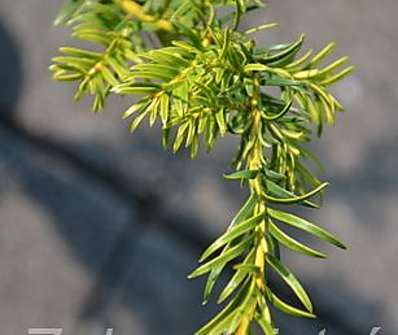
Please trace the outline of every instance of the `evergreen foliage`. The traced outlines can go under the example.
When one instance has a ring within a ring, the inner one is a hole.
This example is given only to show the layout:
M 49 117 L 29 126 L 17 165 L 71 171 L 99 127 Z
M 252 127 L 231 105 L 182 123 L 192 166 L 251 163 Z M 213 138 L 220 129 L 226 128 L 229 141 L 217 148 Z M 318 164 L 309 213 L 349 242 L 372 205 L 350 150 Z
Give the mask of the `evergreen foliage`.
M 351 73 L 353 66 L 342 68 L 348 62 L 346 57 L 331 61 L 326 67 L 320 64 L 334 52 L 335 44 L 331 43 L 319 52 L 303 51 L 304 35 L 290 43 L 267 46 L 259 46 L 253 36 L 275 26 L 269 23 L 244 31 L 240 30 L 240 22 L 245 13 L 266 6 L 259 0 L 69 0 L 56 20 L 56 24 L 65 23 L 73 28 L 73 37 L 91 44 L 89 48 L 63 47 L 50 68 L 56 80 L 75 82 L 77 87 L 75 100 L 87 95 L 93 96 L 93 111 L 101 111 L 109 94 L 134 96 L 136 101 L 124 114 L 133 133 L 145 119 L 152 125 L 161 124 L 163 145 L 175 152 L 185 147 L 190 149 L 192 159 L 196 156 L 201 145 L 211 151 L 219 137 L 230 135 L 239 137 L 240 142 L 234 162 L 235 172 L 225 175 L 226 179 L 239 182 L 249 190 L 249 196 L 230 224 L 226 232 L 205 250 L 200 259 L 201 265 L 191 273 L 190 278 L 208 275 L 204 296 L 204 304 L 208 300 L 218 279 L 225 269 L 231 268 L 234 274 L 219 296 L 218 303 L 225 303 L 222 311 L 198 331 L 196 335 L 220 335 L 225 334 L 250 335 L 253 323 L 257 323 L 265 335 L 275 334 L 270 306 L 295 316 L 310 318 L 315 317 L 312 303 L 307 293 L 294 274 L 283 263 L 280 256 L 280 245 L 307 256 L 325 259 L 325 254 L 306 245 L 283 231 L 286 226 L 294 227 L 338 248 L 346 248 L 335 236 L 318 225 L 292 213 L 295 205 L 319 209 L 322 193 L 329 183 L 321 182 L 308 167 L 308 161 L 317 160 L 305 146 L 315 133 L 320 137 L 325 124 L 334 124 L 337 112 L 343 111 L 342 104 L 329 92 L 329 87 Z M 284 301 L 276 295 L 268 280 L 270 270 L 279 276 L 297 296 L 300 307 Z

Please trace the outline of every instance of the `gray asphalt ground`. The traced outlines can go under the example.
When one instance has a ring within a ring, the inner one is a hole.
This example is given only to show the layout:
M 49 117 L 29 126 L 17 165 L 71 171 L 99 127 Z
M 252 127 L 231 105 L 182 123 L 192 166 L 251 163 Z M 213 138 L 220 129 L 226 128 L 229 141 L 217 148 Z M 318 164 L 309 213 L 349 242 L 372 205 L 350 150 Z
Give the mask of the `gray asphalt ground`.
M 67 30 L 52 27 L 52 20 L 63 0 L 0 0 L 0 255 L 0 333 L 6 335 L 26 334 L 29 327 L 64 327 L 66 335 L 104 335 L 106 327 L 115 327 L 114 335 L 189 335 L 215 311 L 214 304 L 205 309 L 200 305 L 203 282 L 185 280 L 204 246 L 222 231 L 244 197 L 243 191 L 220 178 L 234 152 L 236 143 L 224 139 L 212 155 L 203 154 L 193 163 L 184 153 L 173 157 L 160 148 L 157 130 L 144 128 L 132 137 L 120 117 L 130 100 L 111 99 L 104 113 L 95 116 L 88 111 L 89 102 L 75 104 L 71 99 L 74 88 L 52 82 L 47 67 L 57 48 L 68 41 Z M 281 24 L 279 30 L 257 35 L 261 42 L 290 41 L 302 32 L 307 32 L 307 46 L 319 48 L 331 40 L 338 41 L 338 55 L 349 55 L 357 68 L 356 74 L 334 89 L 349 111 L 340 116 L 338 122 L 314 147 L 327 167 L 325 178 L 332 182 L 324 209 L 312 215 L 314 219 L 344 238 L 350 246 L 348 253 L 327 249 L 331 256 L 327 261 L 317 261 L 287 253 L 283 255 L 311 293 L 320 318 L 314 322 L 279 316 L 282 334 L 316 334 L 325 327 L 331 335 L 366 335 L 376 325 L 383 327 L 381 334 L 398 333 L 398 177 L 398 55 L 398 2 L 394 0 L 372 1 L 270 0 L 270 9 L 249 19 L 243 24 L 277 21 Z

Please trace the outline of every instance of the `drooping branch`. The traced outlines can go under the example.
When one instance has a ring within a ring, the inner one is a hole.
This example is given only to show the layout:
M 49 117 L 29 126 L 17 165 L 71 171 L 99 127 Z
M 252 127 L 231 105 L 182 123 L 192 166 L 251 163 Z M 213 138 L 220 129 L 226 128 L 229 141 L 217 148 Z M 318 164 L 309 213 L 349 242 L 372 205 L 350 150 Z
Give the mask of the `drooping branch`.
M 291 207 L 297 205 L 315 209 L 320 207 L 317 200 L 329 184 L 320 182 L 304 161 L 315 157 L 304 145 L 312 139 L 314 129 L 321 135 L 325 124 L 334 124 L 338 110 L 343 112 L 343 107 L 327 88 L 351 73 L 354 67 L 340 68 L 348 61 L 345 56 L 322 68 L 319 64 L 332 53 L 336 44 L 332 43 L 314 55 L 309 51 L 300 56 L 304 41 L 303 35 L 291 43 L 260 47 L 251 35 L 276 25 L 264 24 L 240 33 L 238 24 L 247 11 L 261 6 L 261 0 L 210 1 L 190 0 L 167 1 L 161 9 L 131 0 L 83 1 L 73 2 L 60 17 L 75 27 L 75 37 L 106 47 L 103 52 L 68 48 L 60 49 L 65 56 L 55 58 L 52 68 L 56 80 L 78 82 L 77 95 L 94 94 L 94 110 L 101 109 L 109 94 L 134 96 L 137 100 L 124 114 L 124 118 L 130 120 L 130 131 L 135 131 L 147 119 L 152 127 L 158 122 L 162 128 L 163 146 L 176 152 L 184 147 L 190 149 L 192 159 L 196 156 L 203 142 L 210 151 L 214 147 L 219 137 L 230 135 L 240 138 L 240 142 L 234 162 L 235 172 L 225 176 L 226 179 L 239 181 L 248 191 L 249 196 L 224 233 L 205 250 L 200 258 L 200 266 L 190 274 L 191 278 L 208 275 L 204 296 L 204 303 L 208 302 L 216 283 L 226 268 L 232 268 L 234 274 L 220 294 L 217 302 L 229 301 L 221 312 L 198 331 L 196 335 L 249 335 L 252 324 L 257 323 L 265 335 L 274 335 L 274 325 L 270 310 L 271 305 L 284 312 L 295 316 L 313 318 L 313 306 L 307 293 L 296 277 L 283 263 L 279 250 L 281 246 L 310 257 L 325 258 L 325 254 L 308 246 L 286 233 L 282 227 L 289 226 L 301 230 L 325 242 L 344 249 L 344 245 L 331 233 L 311 222 L 292 213 Z M 267 277 L 272 270 L 292 289 L 302 306 L 295 307 L 276 296 Z M 142 34 L 155 30 L 170 35 L 165 46 L 149 51 Z M 226 6 L 233 6 L 233 11 L 217 10 Z

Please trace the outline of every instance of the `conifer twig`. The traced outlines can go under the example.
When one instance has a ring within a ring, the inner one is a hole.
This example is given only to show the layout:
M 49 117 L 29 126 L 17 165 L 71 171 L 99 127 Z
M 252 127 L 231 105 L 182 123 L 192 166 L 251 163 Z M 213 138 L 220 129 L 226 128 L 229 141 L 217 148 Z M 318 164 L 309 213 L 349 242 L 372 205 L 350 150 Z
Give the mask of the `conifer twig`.
M 297 317 L 314 318 L 314 307 L 305 289 L 293 273 L 284 263 L 280 253 L 281 246 L 306 256 L 326 259 L 326 254 L 300 242 L 283 229 L 288 226 L 302 231 L 322 241 L 342 249 L 347 248 L 336 236 L 318 225 L 292 213 L 293 206 L 302 206 L 309 209 L 318 209 L 325 189 L 330 183 L 320 181 L 308 165 L 308 159 L 317 162 L 316 157 L 305 146 L 316 135 L 321 136 L 326 124 L 335 124 L 337 113 L 344 110 L 343 106 L 329 90 L 330 86 L 341 80 L 353 71 L 353 66 L 344 67 L 349 59 L 342 57 L 325 66 L 320 66 L 333 52 L 336 43 L 331 43 L 314 55 L 312 50 L 302 53 L 305 35 L 300 35 L 296 41 L 283 44 L 260 46 L 250 35 L 271 28 L 275 24 L 263 24 L 242 32 L 238 25 L 248 11 L 261 8 L 261 0 L 181 0 L 165 1 L 162 7 L 154 1 L 112 0 L 71 0 L 56 20 L 73 26 L 75 37 L 95 44 L 94 50 L 69 47 L 60 48 L 62 56 L 54 58 L 50 68 L 57 80 L 77 83 L 77 98 L 87 95 L 94 96 L 93 111 L 102 110 L 109 95 L 133 96 L 135 101 L 122 117 L 130 121 L 130 131 L 135 132 L 146 119 L 151 127 L 158 123 L 161 127 L 163 147 L 176 152 L 184 147 L 190 150 L 192 159 L 196 157 L 201 145 L 212 151 L 219 138 L 227 135 L 237 137 L 240 141 L 234 161 L 234 171 L 224 176 L 227 180 L 238 181 L 247 191 L 248 197 L 223 234 L 212 243 L 201 255 L 198 266 L 188 277 L 208 276 L 202 303 L 208 303 L 216 283 L 226 268 L 232 269 L 233 275 L 219 294 L 218 303 L 227 302 L 221 312 L 200 329 L 195 335 L 250 335 L 253 324 L 257 324 L 265 335 L 274 335 L 273 308 Z M 271 272 L 277 274 L 296 296 L 301 306 L 292 305 L 278 297 L 268 279 Z M 157 31 L 162 46 L 152 49 L 145 36 L 153 31 Z

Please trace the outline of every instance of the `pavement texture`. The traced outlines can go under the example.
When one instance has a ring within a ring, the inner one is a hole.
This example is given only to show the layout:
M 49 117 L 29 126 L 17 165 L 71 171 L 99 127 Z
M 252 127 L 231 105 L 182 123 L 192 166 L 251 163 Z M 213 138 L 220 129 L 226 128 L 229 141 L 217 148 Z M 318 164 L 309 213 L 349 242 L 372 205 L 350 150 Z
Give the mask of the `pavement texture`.
M 67 30 L 52 27 L 52 20 L 63 0 L 26 1 L 0 0 L 0 228 L 0 313 L 1 335 L 26 334 L 29 327 L 64 327 L 65 334 L 90 335 L 105 334 L 105 328 L 114 327 L 114 335 L 189 335 L 217 309 L 213 304 L 206 308 L 201 307 L 202 280 L 188 281 L 185 277 L 192 269 L 201 250 L 224 229 L 245 196 L 239 188 L 224 181 L 220 176 L 227 168 L 237 143 L 224 139 L 211 155 L 203 154 L 193 163 L 184 152 L 174 157 L 160 148 L 157 130 L 144 128 L 132 137 L 120 117 L 130 100 L 111 99 L 103 113 L 96 115 L 90 114 L 88 101 L 77 104 L 72 101 L 73 87 L 52 82 L 47 67 L 58 46 L 70 43 Z M 358 71 L 334 90 L 348 110 L 314 147 L 328 168 L 324 177 L 332 182 L 323 210 L 312 214 L 314 219 L 341 236 L 351 248 L 347 253 L 329 249 L 331 257 L 326 261 L 311 260 L 285 252 L 286 261 L 301 279 L 312 295 L 319 317 L 316 321 L 305 321 L 277 315 L 282 334 L 316 334 L 325 327 L 329 334 L 359 335 L 368 334 L 373 326 L 382 326 L 381 335 L 398 333 L 398 226 L 397 222 L 398 190 L 398 77 L 397 0 L 363 1 L 270 0 L 269 9 L 248 19 L 244 24 L 278 21 L 280 29 L 256 36 L 263 42 L 289 41 L 306 31 L 308 47 L 320 48 L 332 39 L 338 42 L 340 55 L 349 54 Z

